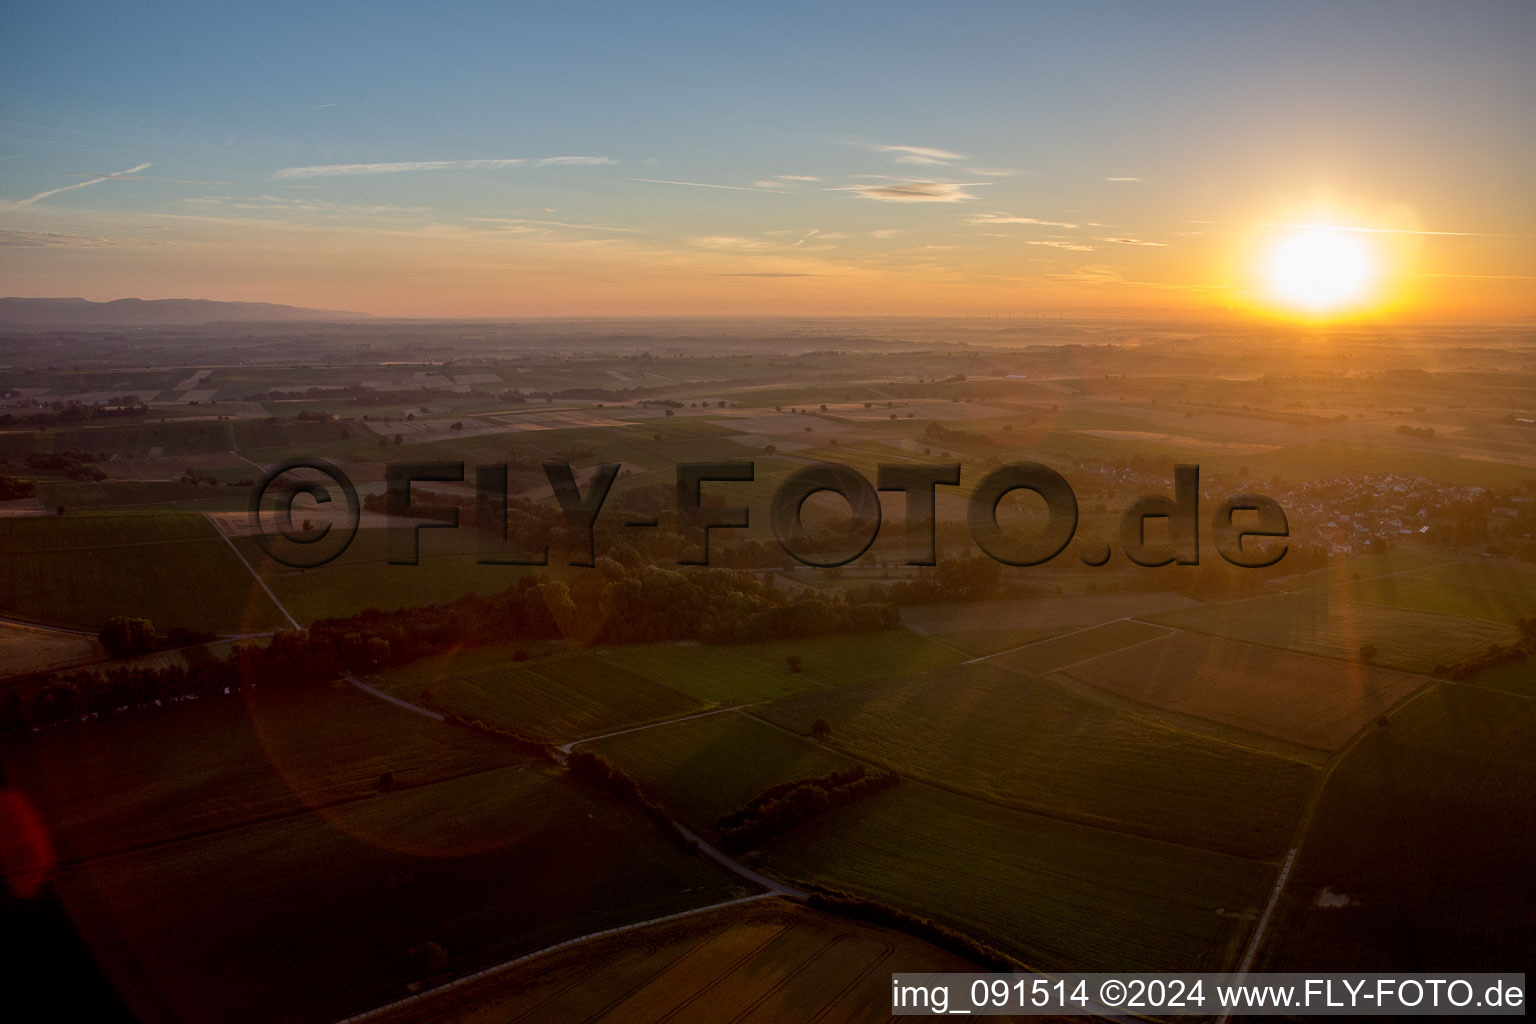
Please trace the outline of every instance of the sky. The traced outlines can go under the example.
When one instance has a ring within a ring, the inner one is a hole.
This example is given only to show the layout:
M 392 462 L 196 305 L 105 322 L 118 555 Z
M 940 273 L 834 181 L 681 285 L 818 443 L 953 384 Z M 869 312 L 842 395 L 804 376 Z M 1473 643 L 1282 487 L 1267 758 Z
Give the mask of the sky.
M 0 294 L 267 301 L 392 316 L 947 315 L 1240 311 L 1274 315 L 1519 320 L 1536 313 L 1536 3 L 820 4 L 15 4 L 0 31 Z M 1314 310 L 1274 275 L 1281 249 L 1334 282 L 1340 273 L 1295 237 L 1322 229 L 1347 244 L 1353 293 Z

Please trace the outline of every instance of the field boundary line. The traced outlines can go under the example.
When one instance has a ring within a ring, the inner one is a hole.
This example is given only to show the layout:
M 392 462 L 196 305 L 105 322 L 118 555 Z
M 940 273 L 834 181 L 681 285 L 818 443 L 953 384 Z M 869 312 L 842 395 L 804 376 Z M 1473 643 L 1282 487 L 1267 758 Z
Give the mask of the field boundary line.
M 1057 673 L 1066 672 L 1073 668 L 1098 658 L 1113 654 L 1119 654 L 1137 647 L 1166 639 L 1168 635 L 1179 630 L 1156 623 L 1143 623 L 1163 629 L 1164 633 L 1108 650 L 1061 666 L 1050 671 Z M 1144 622 L 1144 620 L 1129 619 L 1134 622 Z
M 710 911 L 767 899 L 776 898 L 776 894 L 769 892 L 714 903 L 667 915 L 585 934 L 557 943 L 452 980 L 443 984 L 338 1020 L 332 1024 L 355 1024 L 388 1011 L 409 1006 L 431 997 L 560 950 L 602 937 L 624 933 L 653 925 L 666 923 Z
M 1258 923 L 1247 947 L 1239 968 L 1239 975 L 1246 977 L 1265 937 L 1272 912 L 1278 904 L 1295 859 L 1302 849 L 1318 808 L 1322 801 L 1334 773 L 1366 736 L 1376 727 L 1376 719 L 1358 731 L 1345 746 L 1339 750 L 1322 775 L 1298 825 L 1293 845 L 1274 886 L 1264 913 Z M 1389 718 L 1437 687 L 1445 685 L 1442 681 L 1432 680 L 1430 685 L 1421 687 L 1386 711 L 1382 717 Z M 1218 1019 L 1218 1024 L 1224 1024 L 1232 1016 L 1229 1010 Z
M 1015 647 L 969 659 L 959 664 L 966 665 L 975 664 L 1033 647 L 1048 642 L 1063 639 L 1121 622 L 1136 622 L 1171 631 L 1176 628 L 1153 622 L 1133 616 L 1129 615 L 1093 624 L 1076 629 L 1031 641 Z M 1156 639 L 1161 637 L 1152 637 L 1147 640 L 1137 641 L 1130 646 Z M 1111 650 L 1119 650 L 1124 648 L 1115 648 Z
M 570 754 L 575 746 L 627 734 L 633 733 L 718 714 L 745 709 L 747 705 L 739 704 L 726 707 L 722 707 L 691 713 L 681 716 L 642 724 L 598 735 L 579 738 L 557 746 L 555 749 L 565 754 Z
M 852 761 L 900 774 L 903 784 L 928 787 L 960 799 L 968 800 L 996 809 L 1105 833 L 1243 862 L 1263 864 L 1272 862 L 1272 857 L 1239 853 L 1118 827 L 1114 822 L 1075 815 L 1045 807 L 1014 803 L 966 790 L 956 785 L 944 782 L 926 774 L 903 769 L 888 762 L 840 746 L 834 741 L 821 745 Z M 761 724 L 807 743 L 815 742 L 808 737 L 752 712 L 749 707 L 742 710 L 745 716 Z
M 224 541 L 250 573 L 254 581 L 262 588 L 274 605 L 295 630 L 302 628 L 250 563 L 228 535 L 221 530 L 210 514 L 205 512 L 203 516 L 215 533 Z
M 409 711 L 443 723 L 446 719 L 443 714 L 410 703 L 368 684 L 349 672 L 343 672 L 341 677 L 358 689 L 376 698 L 395 705 Z

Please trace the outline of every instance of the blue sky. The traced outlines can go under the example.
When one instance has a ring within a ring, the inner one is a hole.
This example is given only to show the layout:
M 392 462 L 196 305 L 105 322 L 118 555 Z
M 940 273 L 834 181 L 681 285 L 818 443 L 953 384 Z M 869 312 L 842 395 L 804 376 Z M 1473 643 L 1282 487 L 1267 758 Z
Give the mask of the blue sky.
M 968 5 L 461 5 L 31 5 L 10 12 L 0 48 L 0 265 L 14 294 L 181 295 L 272 300 L 413 315 L 740 312 L 954 312 L 968 307 L 1203 308 L 1251 299 L 1256 225 L 1323 216 L 1395 232 L 1414 243 L 1381 253 L 1383 272 L 1425 309 L 1520 312 L 1519 280 L 1536 274 L 1532 257 L 1536 4 L 1471 4 L 1436 7 L 1406 4 Z

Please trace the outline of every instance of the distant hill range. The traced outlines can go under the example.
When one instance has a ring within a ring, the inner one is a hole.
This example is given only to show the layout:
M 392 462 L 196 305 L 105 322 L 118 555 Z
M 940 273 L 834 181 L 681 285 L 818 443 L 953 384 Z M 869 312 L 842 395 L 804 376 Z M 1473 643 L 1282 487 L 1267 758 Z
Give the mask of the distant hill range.
M 336 322 L 374 319 L 369 314 L 304 308 L 268 303 L 215 301 L 203 299 L 164 299 L 148 300 L 129 298 L 97 303 L 80 298 L 32 298 L 0 297 L 0 324 L 51 326 L 190 325 L 218 322 Z

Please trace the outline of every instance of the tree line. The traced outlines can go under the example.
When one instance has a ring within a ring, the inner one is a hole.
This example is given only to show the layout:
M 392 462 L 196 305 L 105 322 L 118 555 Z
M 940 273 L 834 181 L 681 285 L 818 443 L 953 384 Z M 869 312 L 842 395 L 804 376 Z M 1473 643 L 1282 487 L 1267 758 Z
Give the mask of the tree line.
M 634 572 L 613 559 L 602 558 L 596 573 L 584 574 L 571 584 L 542 575 L 526 577 L 495 595 L 468 594 L 448 602 L 388 611 L 369 609 L 355 615 L 317 620 L 307 629 L 281 631 L 266 639 L 235 642 L 229 658 L 219 659 L 201 647 L 189 647 L 187 667 L 118 666 L 106 671 L 89 669 L 47 677 L 29 691 L 14 682 L 0 699 L 0 735 L 18 736 L 43 728 L 124 710 L 158 706 L 180 699 L 219 696 L 252 684 L 280 687 L 318 686 L 345 672 L 373 672 L 438 654 L 518 640 L 635 643 L 688 639 L 716 642 L 761 641 L 893 628 L 900 622 L 894 606 L 858 603 L 839 596 L 790 594 L 745 571 L 707 568 L 685 573 L 648 566 Z M 101 638 L 108 650 L 122 656 L 166 646 L 146 619 L 123 618 L 104 627 Z M 172 631 L 178 641 L 185 631 Z
M 896 785 L 900 780 L 898 773 L 887 771 L 870 776 L 861 765 L 819 776 L 803 778 L 775 785 L 720 819 L 717 825 L 721 848 L 729 852 L 739 852 L 754 848 L 800 825 Z

